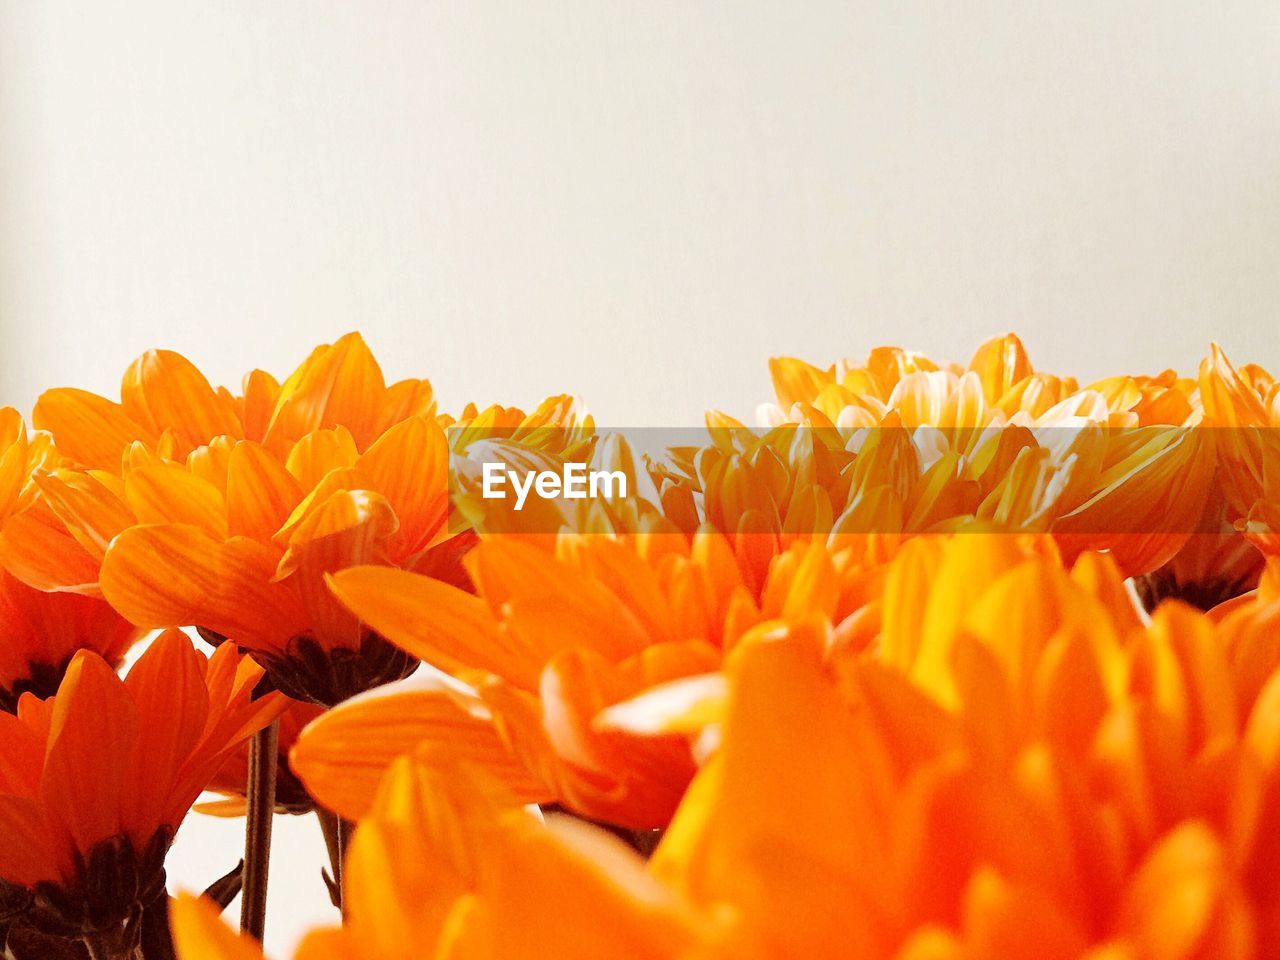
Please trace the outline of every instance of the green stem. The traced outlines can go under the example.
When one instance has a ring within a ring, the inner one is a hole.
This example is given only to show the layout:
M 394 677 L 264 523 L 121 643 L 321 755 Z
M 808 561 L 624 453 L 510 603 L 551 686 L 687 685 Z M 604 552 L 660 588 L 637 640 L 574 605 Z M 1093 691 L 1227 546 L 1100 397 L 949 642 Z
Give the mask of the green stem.
M 251 742 L 247 796 L 248 801 L 241 915 L 241 930 L 262 941 L 265 929 L 271 839 L 275 802 L 278 744 L 278 720 L 256 734 Z

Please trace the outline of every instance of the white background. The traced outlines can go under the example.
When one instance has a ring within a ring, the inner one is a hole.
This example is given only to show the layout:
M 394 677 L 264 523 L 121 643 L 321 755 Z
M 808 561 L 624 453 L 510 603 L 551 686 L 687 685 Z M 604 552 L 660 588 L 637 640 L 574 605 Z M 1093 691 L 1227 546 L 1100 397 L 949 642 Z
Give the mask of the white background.
M 1193 366 L 1213 337 L 1236 359 L 1280 363 L 1280 7 L 1270 0 L 893 3 L 556 0 L 552 2 L 249 2 L 0 0 L 0 401 L 27 407 L 44 386 L 74 384 L 112 392 L 128 359 L 153 344 L 180 348 L 226 384 L 254 364 L 284 373 L 315 343 L 359 327 L 394 375 L 428 374 L 451 409 L 470 399 L 527 403 L 562 389 L 583 394 L 604 424 L 693 424 L 713 405 L 746 417 L 770 393 L 765 358 L 784 352 L 823 362 L 893 341 L 963 361 L 984 336 L 1011 328 L 1022 332 L 1038 364 L 1083 377 Z M 280 954 L 319 893 L 315 857 L 276 884 L 270 941 Z M 194 820 L 183 837 L 172 873 L 192 885 L 222 870 L 236 839 Z M 290 856 L 313 825 L 288 823 Z

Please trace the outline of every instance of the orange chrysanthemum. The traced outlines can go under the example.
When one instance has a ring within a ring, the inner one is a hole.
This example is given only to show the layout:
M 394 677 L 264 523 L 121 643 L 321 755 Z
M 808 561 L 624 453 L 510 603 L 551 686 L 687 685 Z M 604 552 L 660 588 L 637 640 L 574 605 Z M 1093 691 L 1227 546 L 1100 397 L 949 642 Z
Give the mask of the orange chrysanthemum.
M 122 681 L 99 655 L 85 651 L 76 654 L 55 697 L 42 701 L 29 694 L 21 699 L 16 716 L 0 713 L 0 737 L 6 745 L 0 765 L 0 828 L 7 840 L 0 847 L 0 886 L 21 921 L 49 935 L 98 943 L 110 956 L 127 955 L 139 935 L 141 916 L 164 892 L 163 856 L 193 802 L 236 747 L 275 717 L 286 705 L 279 693 L 252 699 L 262 669 L 227 647 L 207 661 L 180 632 L 171 631 L 157 639 Z
M 707 531 L 692 539 L 663 533 L 617 540 L 601 535 L 563 535 L 551 550 L 510 537 L 486 538 L 466 559 L 478 595 L 407 573 L 372 566 L 343 572 L 333 578 L 335 592 L 373 629 L 431 664 L 471 684 L 476 693 L 450 686 L 361 699 L 321 719 L 302 735 L 292 755 L 292 767 L 316 797 L 343 815 L 356 818 L 366 810 L 381 774 L 398 754 L 425 746 L 484 767 L 523 801 L 556 802 L 586 816 L 637 830 L 665 826 L 694 771 L 694 759 L 684 742 L 647 740 L 592 725 L 600 710 L 661 682 L 714 669 L 747 629 L 766 619 L 801 613 L 841 622 L 863 604 L 869 586 L 859 568 L 848 568 L 820 544 L 798 544 L 775 560 L 761 589 L 746 581 L 726 537 Z
M 1280 897 L 1269 866 L 1280 821 L 1274 795 L 1280 763 L 1274 741 L 1280 725 L 1280 653 L 1261 639 L 1256 609 L 1233 614 L 1220 627 L 1176 602 L 1162 607 L 1146 630 L 1124 601 L 1113 573 L 1087 555 L 1073 573 L 985 538 L 957 537 L 939 550 L 925 543 L 904 552 L 890 573 L 877 646 L 854 656 L 811 631 L 797 630 L 741 645 L 729 663 L 727 710 L 718 733 L 722 746 L 697 778 L 650 868 L 712 915 L 731 918 L 735 942 L 746 941 L 767 957 L 1027 958 L 1089 955 L 1146 958 L 1267 956 L 1280 936 Z
M 415 416 L 392 427 L 360 455 L 343 431 L 310 434 L 305 470 L 294 457 L 282 463 L 254 441 L 220 442 L 199 448 L 186 464 L 169 463 L 141 451 L 125 465 L 121 483 L 125 500 L 134 499 L 142 506 L 135 521 L 114 535 L 104 553 L 100 578 L 103 595 L 128 618 L 144 626 L 195 625 L 214 643 L 228 638 L 263 663 L 277 687 L 296 699 L 331 705 L 363 689 L 405 676 L 417 664 L 370 633 L 331 596 L 324 582 L 325 574 L 359 563 L 387 563 L 430 570 L 442 547 L 450 565 L 446 450 L 443 431 L 433 419 Z M 330 448 L 325 436 L 347 439 Z
M 141 632 L 101 600 L 60 594 L 46 594 L 24 585 L 0 566 L 0 710 L 14 712 L 19 697 L 28 690 L 44 698 L 54 693 L 72 656 L 79 648 L 94 650 L 115 667 Z M 0 526 L 10 517 L 30 509 L 38 494 L 32 479 L 34 472 L 56 465 L 60 459 L 46 433 L 29 434 L 20 416 L 10 408 L 0 409 Z
M 1129 575 L 1154 570 L 1171 558 L 1195 529 L 1206 501 L 1213 472 L 1213 443 L 1197 426 L 1200 415 L 1197 385 L 1167 372 L 1156 378 L 1114 378 L 1080 390 L 1074 381 L 1035 372 L 1020 341 L 1011 335 L 984 343 L 967 368 L 938 365 L 918 355 L 890 348 L 874 351 L 863 367 L 846 361 L 824 371 L 793 359 L 775 360 L 771 365 L 780 406 L 761 411 L 774 431 L 815 431 L 839 470 L 815 470 L 803 460 L 772 469 L 770 489 L 779 491 L 778 476 L 800 479 L 803 505 L 816 498 L 805 487 L 817 486 L 831 526 L 895 533 L 935 530 L 966 516 L 988 519 L 1011 531 L 1053 531 L 1069 556 L 1090 548 L 1111 550 Z M 855 463 L 866 438 L 888 433 L 873 449 L 895 451 L 890 469 L 859 472 L 860 482 L 851 484 L 842 461 Z M 720 500 L 715 477 L 700 463 L 665 478 Z M 674 490 L 667 490 L 663 503 L 679 502 Z M 727 502 L 743 503 L 740 493 Z
M 77 390 L 50 391 L 37 404 L 37 421 L 50 429 L 73 465 L 35 473 L 40 498 L 10 519 L 0 540 L 0 553 L 14 573 L 40 589 L 101 593 L 130 620 L 145 627 L 196 626 L 215 643 L 227 636 L 265 665 L 278 688 L 301 700 L 331 705 L 362 690 L 407 675 L 416 663 L 372 634 L 331 597 L 324 575 L 355 564 L 389 564 L 455 582 L 464 578 L 457 561 L 474 540 L 461 524 L 450 524 L 448 439 L 425 380 L 386 385 L 374 357 L 356 334 L 319 349 L 280 386 L 259 371 L 246 378 L 244 397 L 213 389 L 192 365 L 174 353 L 152 352 L 129 368 L 119 404 Z M 470 411 L 462 428 L 505 436 L 515 445 L 562 417 L 570 427 L 582 418 L 578 406 L 556 397 L 529 417 L 511 410 Z
M 261 370 L 246 375 L 241 397 L 212 386 L 191 362 L 171 351 L 150 350 L 131 365 L 123 379 L 120 403 L 78 389 L 63 388 L 46 391 L 35 405 L 34 423 L 54 436 L 67 472 L 42 485 L 45 495 L 8 519 L 0 536 L 0 557 L 17 576 L 40 589 L 97 592 L 97 570 L 110 538 L 134 522 L 148 522 L 147 489 L 128 497 L 117 481 L 127 457 L 139 444 L 166 461 L 200 460 L 197 451 L 213 442 L 253 441 L 284 463 L 295 445 L 310 433 L 330 430 L 317 441 L 320 446 L 345 444 L 363 451 L 386 429 L 409 416 L 434 414 L 435 402 L 429 383 L 411 379 L 388 386 L 359 334 L 349 334 L 331 346 L 318 347 L 283 385 Z M 198 513 L 202 505 L 197 491 L 191 491 L 193 498 L 187 509 Z

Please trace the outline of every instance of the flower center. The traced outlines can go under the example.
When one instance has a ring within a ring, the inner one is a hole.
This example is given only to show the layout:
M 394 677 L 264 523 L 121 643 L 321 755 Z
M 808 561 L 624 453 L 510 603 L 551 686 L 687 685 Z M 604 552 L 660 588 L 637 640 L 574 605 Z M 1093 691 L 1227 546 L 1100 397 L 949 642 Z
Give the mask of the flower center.
M 0 686 L 0 711 L 16 713 L 19 700 L 24 694 L 29 692 L 41 699 L 46 699 L 56 694 L 70 661 L 69 656 L 57 665 L 44 662 L 32 662 L 28 664 L 26 676 L 16 679 L 8 686 Z
M 162 827 L 140 853 L 123 834 L 97 843 L 86 857 L 77 857 L 75 881 L 69 884 L 43 882 L 33 886 L 22 921 L 39 933 L 49 937 L 81 941 L 89 945 L 95 955 L 111 957 L 130 956 L 141 941 L 145 913 L 165 896 L 164 858 L 172 840 L 172 831 Z

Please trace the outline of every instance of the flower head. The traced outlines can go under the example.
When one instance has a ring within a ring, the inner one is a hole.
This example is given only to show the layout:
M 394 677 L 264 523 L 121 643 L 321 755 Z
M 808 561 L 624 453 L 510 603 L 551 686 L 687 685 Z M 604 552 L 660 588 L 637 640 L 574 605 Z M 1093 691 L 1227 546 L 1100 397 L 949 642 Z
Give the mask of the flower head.
M 333 578 L 335 593 L 366 622 L 396 644 L 470 685 L 470 689 L 447 686 L 355 701 L 311 725 L 293 751 L 292 766 L 313 794 L 348 817 L 364 813 L 382 772 L 397 755 L 427 745 L 485 768 L 522 801 L 556 802 L 584 815 L 638 830 L 665 826 L 695 769 L 694 758 L 682 739 L 654 740 L 595 725 L 601 710 L 660 683 L 713 670 L 750 628 L 764 621 L 791 616 L 842 621 L 861 606 L 868 583 L 820 544 L 797 544 L 774 561 L 761 588 L 746 581 L 726 537 L 707 530 L 691 540 L 668 534 L 616 539 L 602 535 L 561 535 L 550 550 L 512 537 L 485 538 L 466 560 L 476 594 L 411 574 L 372 566 L 343 572 Z
M 51 935 L 69 938 L 100 938 L 115 950 L 137 936 L 141 914 L 164 892 L 163 856 L 193 802 L 238 745 L 278 715 L 286 703 L 279 694 L 252 699 L 262 670 L 227 646 L 207 661 L 182 634 L 172 630 L 155 641 L 122 681 L 95 652 L 77 652 L 55 696 L 43 701 L 29 694 L 21 699 L 16 716 L 0 713 L 0 735 L 7 747 L 0 768 L 0 823 L 8 840 L 0 851 L 0 880 L 11 897 L 21 903 L 23 921 Z
M 216 643 L 227 637 L 264 663 L 277 687 L 298 699 L 329 706 L 372 686 L 403 677 L 417 662 L 370 632 L 331 596 L 324 577 L 349 565 L 380 564 L 410 569 L 454 583 L 466 580 L 458 561 L 475 539 L 462 524 L 452 523 L 448 476 L 451 450 L 428 383 L 415 380 L 386 385 L 380 368 L 358 334 L 319 348 L 281 385 L 258 371 L 246 378 L 242 397 L 211 387 L 195 367 L 176 354 L 155 351 L 139 359 L 126 375 L 120 403 L 72 390 L 49 391 L 37 406 L 37 420 L 61 439 L 67 463 L 34 474 L 39 497 L 10 519 L 0 539 L 0 551 L 14 574 L 40 589 L 102 594 L 131 621 L 145 627 L 195 626 Z M 555 434 L 558 417 L 573 425 L 583 418 L 579 405 L 557 397 L 527 418 L 515 410 L 469 411 L 463 430 L 484 430 L 521 444 Z
M 999 541 L 957 536 L 935 555 L 925 545 L 903 553 L 887 583 L 878 655 L 850 654 L 809 631 L 793 630 L 741 645 L 728 662 L 727 698 L 721 697 L 720 748 L 701 769 L 652 863 L 652 871 L 768 956 L 975 957 L 1114 955 L 1157 958 L 1268 955 L 1277 934 L 1277 894 L 1270 867 L 1276 829 L 1275 776 L 1280 656 L 1260 643 L 1260 609 L 1235 612 L 1219 627 L 1182 604 L 1165 604 L 1145 629 L 1115 590 L 1114 572 L 1089 555 L 1070 574 L 1045 559 L 1008 552 Z
M 1197 527 L 1215 471 L 1213 439 L 1198 426 L 1201 415 L 1198 384 L 1167 372 L 1156 377 L 1116 377 L 1080 390 L 1074 380 L 1035 372 L 1019 339 L 1010 335 L 984 343 L 967 367 L 945 366 L 899 350 L 874 350 L 864 366 L 844 362 L 824 371 L 795 360 L 775 360 L 772 368 L 780 405 L 763 409 L 764 420 L 773 431 L 788 427 L 831 436 L 823 446 L 850 456 L 851 464 L 838 473 L 840 484 L 818 480 L 837 530 L 854 525 L 886 533 L 936 532 L 960 520 L 976 516 L 1008 531 L 1052 531 L 1069 557 L 1088 549 L 1112 551 L 1128 575 L 1145 573 L 1167 563 Z M 854 466 L 866 447 L 876 453 L 893 448 L 892 470 L 866 471 Z M 870 443 L 880 433 L 903 434 L 904 438 Z M 708 489 L 685 470 L 691 488 Z

